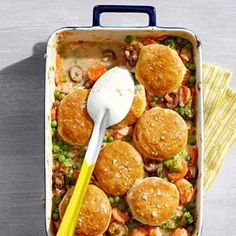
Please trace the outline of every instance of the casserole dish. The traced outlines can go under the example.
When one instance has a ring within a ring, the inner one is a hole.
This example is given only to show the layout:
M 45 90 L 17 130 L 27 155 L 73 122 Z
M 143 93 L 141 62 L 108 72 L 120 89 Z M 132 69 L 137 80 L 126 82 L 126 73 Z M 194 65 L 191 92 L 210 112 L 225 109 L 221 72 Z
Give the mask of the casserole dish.
M 198 152 L 198 177 L 196 185 L 197 190 L 196 197 L 197 220 L 196 222 L 195 229 L 192 235 L 200 235 L 202 218 L 203 188 L 202 182 L 203 174 L 203 159 L 204 155 L 203 144 L 203 104 L 202 81 L 202 69 L 201 46 L 198 37 L 191 31 L 183 28 L 163 27 L 156 26 L 156 19 L 155 10 L 153 7 L 143 6 L 108 6 L 95 6 L 93 14 L 93 23 L 92 27 L 66 27 L 58 30 L 52 34 L 48 41 L 46 57 L 46 70 L 45 93 L 45 177 L 46 199 L 46 230 L 48 235 L 53 235 L 51 218 L 52 210 L 52 168 L 53 164 L 52 147 L 51 124 L 51 109 L 55 100 L 54 98 L 55 84 L 54 79 L 57 60 L 57 56 L 58 42 L 71 42 L 75 41 L 90 42 L 100 42 L 104 43 L 119 42 L 123 40 L 128 35 L 132 37 L 149 38 L 165 36 L 172 37 L 181 37 L 192 43 L 193 59 L 196 65 L 196 69 L 195 73 L 197 93 L 195 108 L 196 108 L 196 133 Z M 100 26 L 100 15 L 104 12 L 136 12 L 147 13 L 149 17 L 149 23 L 148 27 L 131 27 L 127 28 L 121 27 L 104 27 Z

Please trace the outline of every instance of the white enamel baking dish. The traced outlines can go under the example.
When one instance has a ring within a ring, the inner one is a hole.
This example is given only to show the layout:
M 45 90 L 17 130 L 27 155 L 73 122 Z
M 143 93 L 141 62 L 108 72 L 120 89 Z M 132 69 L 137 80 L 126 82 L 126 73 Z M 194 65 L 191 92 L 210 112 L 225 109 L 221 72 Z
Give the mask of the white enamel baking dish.
M 103 42 L 114 41 L 122 41 L 126 35 L 132 35 L 145 37 L 150 36 L 170 35 L 179 36 L 188 39 L 193 44 L 195 65 L 197 65 L 196 74 L 198 91 L 197 95 L 197 142 L 199 151 L 198 166 L 199 170 L 198 175 L 197 190 L 197 204 L 198 218 L 193 236 L 200 235 L 201 231 L 202 219 L 203 195 L 203 160 L 204 156 L 203 119 L 203 98 L 202 75 L 202 58 L 201 45 L 198 37 L 191 31 L 185 28 L 165 27 L 156 26 L 156 19 L 155 8 L 148 6 L 127 6 L 102 5 L 94 7 L 93 13 L 93 27 L 66 27 L 58 30 L 51 35 L 47 44 L 46 60 L 45 93 L 45 181 L 46 203 L 45 213 L 46 221 L 46 231 L 49 236 L 53 235 L 51 226 L 52 190 L 52 150 L 50 117 L 52 104 L 54 101 L 54 91 L 55 87 L 54 80 L 54 76 L 55 70 L 51 70 L 55 67 L 56 53 L 56 49 L 58 38 L 62 33 L 64 40 L 72 41 L 99 41 Z M 128 12 L 147 13 L 149 17 L 149 27 L 131 27 L 127 28 L 121 27 L 100 27 L 100 15 L 104 12 Z

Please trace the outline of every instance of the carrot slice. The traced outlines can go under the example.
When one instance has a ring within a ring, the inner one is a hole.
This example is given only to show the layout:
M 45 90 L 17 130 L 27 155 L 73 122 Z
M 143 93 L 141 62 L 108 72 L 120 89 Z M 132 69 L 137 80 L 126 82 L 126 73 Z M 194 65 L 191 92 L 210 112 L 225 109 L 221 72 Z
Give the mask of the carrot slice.
M 59 67 L 61 66 L 61 58 L 60 54 L 57 54 L 56 57 L 56 66 Z
M 192 199 L 194 195 L 194 189 L 191 183 L 185 179 L 183 178 L 175 182 L 175 184 L 180 194 L 180 200 L 183 205 L 184 205 L 190 202 Z
M 156 39 L 160 41 L 167 39 L 168 36 L 167 35 L 163 35 L 159 37 Z
M 188 236 L 188 231 L 186 229 L 182 228 L 178 228 L 174 230 L 171 234 L 171 236 Z
M 113 208 L 112 211 L 112 216 L 114 219 L 115 220 L 120 223 L 124 223 L 128 221 L 129 220 L 129 216 L 122 212 L 117 208 Z
M 62 84 L 61 77 L 62 79 L 63 73 L 63 69 L 62 65 L 61 58 L 60 54 L 57 54 L 56 57 L 56 65 L 55 78 L 55 82 L 57 86 L 61 84 Z
M 198 150 L 197 146 L 193 146 L 190 151 L 191 159 L 191 163 L 194 167 L 195 166 L 197 165 L 198 157 Z
M 154 39 L 148 38 L 144 40 L 143 45 L 146 45 L 144 46 L 152 44 L 156 44 L 156 41 Z
M 186 161 L 185 160 L 181 160 L 181 163 L 183 168 L 181 172 L 176 172 L 168 173 L 167 175 L 169 179 L 173 182 L 175 182 L 180 179 L 184 177 L 187 174 L 188 170 L 188 165 Z
M 133 230 L 131 236 L 149 236 L 149 232 L 148 228 L 140 226 L 140 227 L 137 228 Z
M 107 71 L 107 69 L 103 63 L 99 63 L 101 64 L 92 65 L 88 70 L 87 73 L 89 80 L 95 81 L 103 74 Z
M 56 107 L 52 107 L 51 112 L 51 120 L 56 120 L 57 118 L 57 111 Z

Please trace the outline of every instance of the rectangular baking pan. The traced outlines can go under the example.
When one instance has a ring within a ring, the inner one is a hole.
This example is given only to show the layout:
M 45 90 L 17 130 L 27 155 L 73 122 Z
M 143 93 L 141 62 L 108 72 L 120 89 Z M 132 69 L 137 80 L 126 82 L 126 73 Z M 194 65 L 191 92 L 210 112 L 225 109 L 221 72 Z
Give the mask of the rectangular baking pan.
M 182 37 L 188 39 L 193 44 L 194 60 L 197 67 L 196 71 L 197 87 L 198 88 L 196 109 L 197 111 L 197 140 L 199 153 L 198 164 L 197 197 L 196 196 L 198 218 L 196 224 L 196 228 L 193 235 L 200 235 L 202 222 L 203 192 L 203 167 L 204 149 L 203 126 L 203 96 L 202 73 L 202 59 L 201 44 L 199 38 L 191 31 L 185 28 L 173 27 L 161 27 L 156 25 L 156 15 L 155 8 L 150 6 L 139 6 L 99 5 L 94 7 L 93 12 L 93 24 L 89 27 L 68 27 L 62 28 L 54 32 L 50 37 L 47 44 L 46 57 L 45 93 L 45 182 L 46 204 L 45 210 L 46 224 L 46 231 L 49 236 L 53 236 L 51 222 L 52 198 L 52 151 L 51 128 L 51 108 L 54 101 L 54 93 L 55 85 L 54 80 L 55 70 L 51 69 L 56 67 L 56 51 L 57 43 L 61 35 L 67 41 L 99 41 L 103 42 L 116 41 L 122 41 L 126 35 L 145 37 L 157 37 L 163 35 L 170 35 Z M 103 12 L 125 12 L 144 13 L 148 14 L 149 20 L 148 26 L 144 27 L 102 27 L 100 24 L 100 17 Z

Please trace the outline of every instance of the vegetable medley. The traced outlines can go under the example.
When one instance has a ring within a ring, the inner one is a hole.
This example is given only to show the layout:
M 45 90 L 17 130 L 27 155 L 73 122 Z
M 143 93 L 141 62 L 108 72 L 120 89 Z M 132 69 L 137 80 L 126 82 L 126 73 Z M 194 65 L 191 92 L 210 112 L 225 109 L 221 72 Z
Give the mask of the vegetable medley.
M 58 107 L 65 96 L 80 87 L 90 89 L 99 77 L 109 69 L 118 65 L 123 65 L 127 67 L 133 75 L 135 83 L 139 84 L 135 77 L 135 66 L 138 59 L 140 49 L 145 45 L 154 44 L 161 44 L 169 47 L 177 51 L 186 68 L 186 73 L 181 85 L 176 91 L 169 93 L 162 97 L 146 95 L 147 105 L 146 110 L 156 107 L 168 108 L 174 110 L 186 121 L 188 130 L 188 139 L 186 148 L 182 152 L 168 160 L 160 161 L 149 159 L 143 159 L 145 175 L 147 177 L 156 176 L 175 184 L 180 194 L 180 203 L 175 215 L 166 222 L 158 227 L 144 225 L 133 218 L 129 207 L 126 200 L 126 195 L 122 196 L 115 196 L 107 194 L 112 208 L 112 216 L 110 224 L 104 235 L 130 235 L 134 236 L 143 235 L 168 235 L 172 236 L 189 235 L 194 232 L 197 218 L 196 203 L 196 182 L 198 175 L 197 161 L 198 157 L 198 152 L 196 136 L 196 123 L 195 119 L 196 111 L 196 79 L 195 74 L 196 66 L 194 63 L 192 45 L 187 39 L 164 35 L 159 37 L 141 38 L 127 35 L 122 42 L 116 43 L 80 42 L 68 42 L 59 44 L 56 57 L 55 80 L 56 89 L 54 93 L 55 101 L 51 109 L 51 126 L 53 162 L 53 200 L 52 221 L 55 234 L 58 229 L 61 221 L 59 213 L 59 207 L 64 195 L 76 183 L 86 151 L 86 147 L 82 147 L 66 143 L 59 134 L 57 130 L 58 126 Z M 103 146 L 116 140 L 121 140 L 133 144 L 133 135 L 135 124 L 121 128 L 113 127 L 107 128 L 103 141 Z M 95 177 L 96 176 L 92 176 L 91 183 L 99 185 Z

